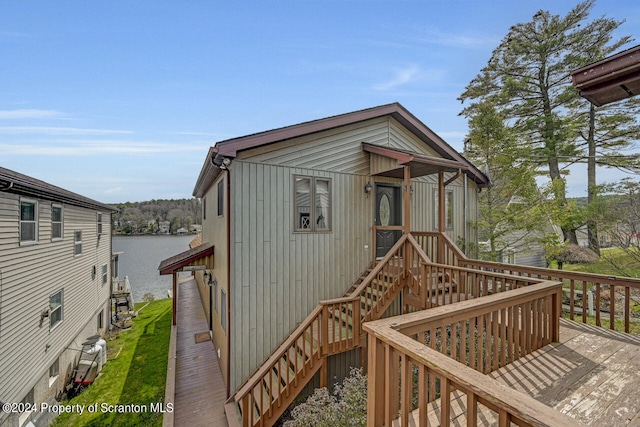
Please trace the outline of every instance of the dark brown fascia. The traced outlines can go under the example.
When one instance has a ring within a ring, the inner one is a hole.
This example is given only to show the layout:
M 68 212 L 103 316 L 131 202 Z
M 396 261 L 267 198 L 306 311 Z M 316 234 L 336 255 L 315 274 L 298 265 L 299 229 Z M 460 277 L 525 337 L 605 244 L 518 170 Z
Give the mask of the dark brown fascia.
M 457 161 L 466 164 L 473 179 L 479 186 L 486 186 L 489 182 L 487 177 L 441 138 L 400 104 L 394 103 L 312 121 L 272 130 L 223 141 L 217 143 L 216 148 L 221 156 L 233 158 L 241 151 L 275 143 L 302 136 L 320 132 L 339 127 L 385 116 L 391 116 L 444 158 Z
M 90 209 L 103 210 L 110 212 L 118 211 L 115 207 L 97 201 L 31 177 L 0 167 L 0 191 L 5 191 L 25 196 L 49 200 L 68 204 Z
M 571 73 L 572 80 L 575 87 L 580 90 L 583 90 L 593 86 L 599 85 L 608 81 L 620 79 L 621 77 L 634 72 L 640 69 L 640 45 L 639 45 L 584 67 Z
M 193 197 L 201 198 L 205 195 L 208 189 L 217 178 L 221 171 L 221 169 L 215 165 L 214 165 L 212 160 L 218 153 L 218 147 L 210 147 L 198 178 L 192 193 Z

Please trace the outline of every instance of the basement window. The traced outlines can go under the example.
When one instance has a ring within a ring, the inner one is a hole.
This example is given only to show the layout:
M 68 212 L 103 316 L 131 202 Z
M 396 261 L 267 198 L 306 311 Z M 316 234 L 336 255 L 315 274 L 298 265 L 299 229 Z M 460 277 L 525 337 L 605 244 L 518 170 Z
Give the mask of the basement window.
M 304 176 L 294 176 L 294 230 L 300 232 L 314 232 L 329 231 L 331 227 L 331 180 L 327 178 L 312 177 Z

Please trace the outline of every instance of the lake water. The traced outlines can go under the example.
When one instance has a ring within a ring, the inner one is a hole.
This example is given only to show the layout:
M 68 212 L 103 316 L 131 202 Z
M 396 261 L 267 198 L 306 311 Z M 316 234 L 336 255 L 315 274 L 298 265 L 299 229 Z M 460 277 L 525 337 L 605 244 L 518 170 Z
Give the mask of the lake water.
M 144 294 L 153 293 L 156 299 L 166 298 L 168 289 L 172 289 L 172 275 L 160 275 L 158 269 L 161 261 L 189 249 L 189 242 L 196 236 L 192 235 L 184 236 L 112 236 L 113 252 L 125 252 L 119 256 L 119 276 L 123 278 L 128 275 L 132 289 L 134 301 L 141 301 Z

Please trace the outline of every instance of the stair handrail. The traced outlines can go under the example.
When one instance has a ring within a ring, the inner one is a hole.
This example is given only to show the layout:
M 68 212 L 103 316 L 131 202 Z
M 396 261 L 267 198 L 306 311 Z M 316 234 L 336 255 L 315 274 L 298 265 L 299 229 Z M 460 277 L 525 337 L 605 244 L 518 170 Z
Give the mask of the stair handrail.
M 351 296 L 359 298 L 361 294 L 367 287 L 372 280 L 376 278 L 378 274 L 391 259 L 402 245 L 404 244 L 407 239 L 408 234 L 403 234 L 394 245 L 380 261 L 376 264 L 372 270 L 365 278 L 362 282 L 353 292 Z
M 237 403 L 241 401 L 264 377 L 295 343 L 304 333 L 307 329 L 318 317 L 322 317 L 323 306 L 330 304 L 341 302 L 350 302 L 358 300 L 361 294 L 371 282 L 407 239 L 407 234 L 404 234 L 373 269 L 350 296 L 326 300 L 322 300 L 303 322 L 298 325 L 292 332 L 260 366 L 228 400 L 229 401 L 233 400 Z M 321 318 L 322 328 L 328 327 L 328 319 Z M 322 352 L 322 342 L 317 351 Z M 360 327 L 357 329 L 360 334 L 361 329 Z
M 303 322 L 299 324 L 296 328 L 263 363 L 232 396 L 236 403 L 246 396 L 265 376 L 273 367 L 303 335 L 307 329 L 322 313 L 322 305 L 319 304 L 307 317 Z M 323 350 L 320 345 L 316 351 L 312 351 L 312 355 Z

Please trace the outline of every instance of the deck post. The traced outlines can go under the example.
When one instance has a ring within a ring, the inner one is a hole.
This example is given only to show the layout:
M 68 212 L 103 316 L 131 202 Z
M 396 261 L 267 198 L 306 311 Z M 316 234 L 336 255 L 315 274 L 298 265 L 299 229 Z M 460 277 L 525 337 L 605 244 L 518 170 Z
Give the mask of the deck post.
M 411 230 L 411 198 L 411 171 L 410 166 L 404 166 L 404 181 L 403 204 L 403 219 L 404 225 L 403 234 L 409 234 Z
M 172 274 L 173 281 L 172 286 L 173 296 L 172 294 L 173 299 L 172 304 L 172 324 L 175 326 L 177 323 L 177 312 L 176 314 L 177 308 L 177 277 L 177 273 L 174 271 Z
M 439 170 L 438 175 L 438 230 L 440 234 L 444 234 L 446 230 L 445 217 L 445 193 L 444 172 Z M 439 264 L 445 264 L 444 252 L 444 248 L 445 248 L 443 239 L 440 236 L 438 239 L 438 252 L 437 259 Z
M 369 333 L 368 337 L 368 373 L 367 422 L 367 426 L 382 426 L 383 422 L 385 403 L 385 350 L 382 342 L 378 340 L 375 334 Z

